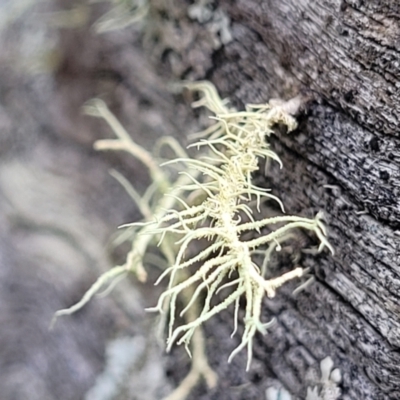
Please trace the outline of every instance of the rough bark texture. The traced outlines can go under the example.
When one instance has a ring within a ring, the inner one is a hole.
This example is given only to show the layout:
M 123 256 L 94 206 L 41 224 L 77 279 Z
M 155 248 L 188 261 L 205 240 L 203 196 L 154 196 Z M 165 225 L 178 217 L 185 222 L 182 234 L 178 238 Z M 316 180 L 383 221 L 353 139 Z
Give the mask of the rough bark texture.
M 2 359 L 1 384 L 8 388 L 4 399 L 11 399 L 18 382 L 26 380 L 18 363 L 28 359 L 33 368 L 26 373 L 36 376 L 38 397 L 16 396 L 22 399 L 78 399 L 93 384 L 95 375 L 101 370 L 101 354 L 106 338 L 116 331 L 146 336 L 146 323 L 130 331 L 126 326 L 143 319 L 139 306 L 129 316 L 125 307 L 128 292 L 143 306 L 155 301 L 152 293 L 139 300 L 138 284 L 121 292 L 122 300 L 96 302 L 80 315 L 63 322 L 64 333 L 49 334 L 44 330 L 52 311 L 77 299 L 98 271 L 107 267 L 102 247 L 115 226 L 138 215 L 120 189 L 105 176 L 108 165 L 117 165 L 117 156 L 96 155 L 89 149 L 93 140 L 109 135 L 103 127 L 78 117 L 79 106 L 95 94 L 104 96 L 140 144 L 151 144 L 158 135 L 171 134 L 182 137 L 194 128 L 186 105 L 168 92 L 166 82 L 176 79 L 209 79 L 238 106 L 302 94 L 305 100 L 298 130 L 290 135 L 281 132 L 272 142 L 285 167 L 273 166 L 267 178 L 276 195 L 281 197 L 288 213 L 311 216 L 323 209 L 336 256 L 303 257 L 300 263 L 311 268 L 317 281 L 295 297 L 291 293 L 296 284 L 285 286 L 275 299 L 265 301 L 265 320 L 275 316 L 278 322 L 266 337 L 257 337 L 252 370 L 245 374 L 245 354 L 238 356 L 230 366 L 225 361 L 239 339 L 229 339 L 233 319 L 229 311 L 206 324 L 210 361 L 220 377 L 218 387 L 210 392 L 201 385 L 192 395 L 192 399 L 262 399 L 267 386 L 279 380 L 292 394 L 304 399 L 307 386 L 315 382 L 310 373 L 318 371 L 318 362 L 329 355 L 341 370 L 343 399 L 400 399 L 400 218 L 400 139 L 397 126 L 400 115 L 400 103 L 398 75 L 400 62 L 400 5 L 393 1 L 222 0 L 211 4 L 215 14 L 204 19 L 189 18 L 187 2 L 153 0 L 144 40 L 131 28 L 97 37 L 86 29 L 59 31 L 60 62 L 47 79 L 35 77 L 22 81 L 9 62 L 2 65 L 1 119 L 2 131 L 0 186 L 3 199 L 1 216 L 2 298 L 1 318 L 7 318 L 9 335 L 1 333 L 2 348 L 14 349 Z M 166 370 L 174 386 L 185 375 L 189 362 L 179 348 L 167 359 Z M 145 187 L 145 180 L 138 164 L 123 157 L 123 168 L 137 186 Z M 121 398 L 157 398 L 158 394 L 139 397 L 132 381 Z M 162 365 L 159 351 L 154 349 L 148 365 Z M 50 360 L 60 357 L 65 368 L 57 371 Z M 229 27 L 221 21 L 220 15 L 230 16 Z M 20 304 L 36 305 L 35 311 L 25 310 Z M 160 393 L 166 390 L 160 377 Z M 39 385 L 49 381 L 47 390 Z
M 261 364 L 267 365 L 292 392 L 304 396 L 306 373 L 312 361 L 330 355 L 343 372 L 343 397 L 351 399 L 368 398 L 399 398 L 399 343 L 400 335 L 398 311 L 399 255 L 398 232 L 399 210 L 399 157 L 397 127 L 398 94 L 396 73 L 399 68 L 399 7 L 391 2 L 287 1 L 222 1 L 219 6 L 230 16 L 233 41 L 209 55 L 209 64 L 202 63 L 192 43 L 178 53 L 182 56 L 181 70 L 196 78 L 209 77 L 227 95 L 239 104 L 264 101 L 272 97 L 287 98 L 302 92 L 309 98 L 306 114 L 302 116 L 299 129 L 292 136 L 281 135 L 275 145 L 286 166 L 270 177 L 289 212 L 312 214 L 322 208 L 329 223 L 331 240 L 336 250 L 336 257 L 322 257 L 317 260 L 308 259 L 303 263 L 313 266 L 318 281 L 295 299 L 290 298 L 290 290 L 282 290 L 279 297 L 266 304 L 266 310 L 278 316 L 279 327 L 259 343 L 258 356 Z M 189 31 L 194 32 L 199 28 L 195 22 Z M 187 28 L 185 23 L 180 23 L 182 31 Z M 210 50 L 203 45 L 202 54 Z

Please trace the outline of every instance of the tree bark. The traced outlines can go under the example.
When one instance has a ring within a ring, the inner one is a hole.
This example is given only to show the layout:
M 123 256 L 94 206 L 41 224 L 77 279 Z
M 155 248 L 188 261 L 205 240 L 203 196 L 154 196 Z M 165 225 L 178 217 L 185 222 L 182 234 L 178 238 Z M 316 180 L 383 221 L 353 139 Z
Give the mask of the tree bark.
M 274 167 L 268 178 L 289 212 L 310 216 L 323 209 L 328 222 L 330 239 L 336 250 L 335 257 L 304 258 L 303 264 L 312 268 L 317 281 L 294 299 L 291 295 L 292 286 L 282 289 L 276 299 L 265 302 L 265 314 L 278 316 L 278 325 L 266 338 L 259 338 L 256 348 L 256 366 L 248 376 L 242 372 L 243 359 L 228 367 L 220 362 L 233 346 L 226 338 L 226 318 L 208 324 L 211 353 L 222 381 L 237 377 L 236 384 L 253 383 L 242 392 L 220 385 L 213 398 L 259 398 L 267 376 L 276 376 L 292 393 L 304 398 L 308 371 L 322 358 L 330 355 L 343 374 L 342 391 L 345 399 L 399 399 L 399 345 L 400 335 L 398 311 L 399 301 L 399 164 L 400 156 L 398 142 L 399 94 L 397 73 L 399 69 L 400 7 L 393 2 L 331 1 L 222 1 L 214 4 L 215 10 L 229 16 L 231 41 L 222 44 L 223 29 L 213 18 L 201 23 L 188 17 L 184 2 L 159 3 L 153 17 L 158 20 L 151 54 L 154 65 L 170 79 L 210 79 L 224 96 L 231 98 L 236 105 L 261 102 L 277 97 L 287 99 L 301 93 L 306 100 L 298 130 L 291 135 L 281 134 L 273 143 L 284 164 L 283 170 Z
M 90 141 L 108 134 L 96 135 L 87 121 L 77 117 L 79 104 L 93 95 L 102 94 L 137 141 L 148 148 L 157 136 L 171 134 L 185 140 L 185 136 L 196 129 L 188 104 L 168 91 L 168 81 L 210 79 L 224 97 L 229 97 L 236 106 L 267 101 L 272 98 L 289 99 L 300 94 L 304 100 L 299 117 L 299 128 L 291 134 L 280 132 L 273 139 L 273 147 L 283 161 L 283 170 L 272 164 L 266 180 L 283 202 L 287 213 L 311 217 L 323 209 L 336 255 L 302 256 L 300 263 L 311 270 L 316 281 L 296 296 L 292 295 L 296 282 L 279 289 L 276 299 L 265 299 L 264 318 L 276 317 L 277 323 L 265 337 L 257 337 L 250 373 L 245 372 L 245 354 L 241 354 L 229 365 L 225 362 L 240 338 L 231 339 L 232 313 L 227 311 L 205 325 L 210 362 L 220 377 L 218 385 L 213 391 L 199 385 L 190 399 L 262 399 L 268 386 L 280 383 L 295 397 L 305 399 L 306 389 L 318 380 L 318 362 L 329 355 L 342 373 L 342 399 L 400 399 L 400 296 L 400 192 L 400 149 L 398 129 L 400 102 L 398 74 L 400 62 L 400 5 L 393 1 L 331 0 L 223 0 L 216 2 L 197 2 L 204 14 L 195 14 L 184 0 L 150 0 L 151 7 L 141 37 L 133 27 L 96 37 L 86 30 L 60 32 L 63 58 L 54 75 L 59 88 L 49 96 L 64 96 L 57 115 L 51 112 L 53 134 L 49 137 L 61 137 L 62 143 L 73 143 L 73 152 L 78 155 L 77 142 L 88 151 Z M 93 215 L 93 221 L 100 221 L 110 209 L 118 223 L 130 213 L 130 202 L 115 203 L 116 196 L 109 196 Z M 167 360 L 166 371 L 175 386 L 187 373 L 188 361 L 179 348 Z M 140 166 L 123 157 L 124 168 L 135 184 L 145 186 L 145 179 L 137 178 Z M 64 110 L 71 110 L 72 120 L 83 127 L 79 134 L 65 118 Z M 85 38 L 83 49 L 90 49 L 86 56 L 78 53 L 76 47 L 77 38 Z M 106 180 L 98 175 L 96 190 L 102 193 Z M 144 294 L 144 306 L 156 297 Z M 107 163 L 117 163 L 116 158 L 106 158 Z M 103 227 L 103 237 L 112 229 Z M 82 91 L 82 82 L 87 82 L 87 89 Z M 37 116 L 41 111 L 34 109 L 31 114 Z M 110 305 L 113 314 L 119 307 Z

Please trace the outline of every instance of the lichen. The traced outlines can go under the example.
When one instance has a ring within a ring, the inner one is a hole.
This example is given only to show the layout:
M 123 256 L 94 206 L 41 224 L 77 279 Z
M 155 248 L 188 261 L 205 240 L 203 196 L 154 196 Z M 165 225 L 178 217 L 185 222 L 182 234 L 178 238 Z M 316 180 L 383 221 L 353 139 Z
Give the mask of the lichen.
M 237 330 L 240 300 L 243 296 L 246 302 L 242 340 L 228 358 L 229 363 L 237 353 L 246 348 L 248 355 L 247 370 L 251 364 L 253 339 L 256 333 L 266 334 L 273 321 L 264 322 L 261 317 L 262 304 L 265 296 L 273 298 L 277 289 L 288 281 L 304 276 L 305 270 L 299 267 L 273 278 L 265 278 L 270 255 L 274 251 L 279 251 L 283 243 L 296 237 L 296 229 L 303 229 L 315 234 L 319 242 L 317 252 L 327 248 L 333 253 L 320 212 L 314 218 L 286 215 L 258 219 L 263 203 L 271 200 L 284 213 L 283 203 L 269 189 L 255 186 L 252 175 L 260 168 L 260 160 L 273 160 L 282 165 L 278 155 L 272 151 L 268 140 L 276 124 L 285 125 L 289 132 L 297 127 L 296 121 L 286 110 L 285 103 L 249 104 L 243 112 L 229 107 L 229 102 L 220 98 L 214 86 L 210 82 L 183 83 L 179 86 L 199 94 L 199 100 L 193 103 L 193 107 L 205 107 L 213 113 L 211 126 L 197 134 L 198 141 L 190 146 L 198 149 L 198 154 L 191 158 L 172 138 L 162 138 L 159 146 L 168 145 L 175 150 L 177 156 L 160 167 L 149 152 L 137 146 L 101 100 L 93 100 L 86 106 L 85 111 L 91 115 L 106 119 L 117 138 L 98 141 L 94 146 L 99 150 L 125 150 L 139 160 L 149 169 L 153 182 L 146 193 L 140 195 L 131 187 L 131 196 L 143 213 L 144 221 L 125 224 L 124 228 L 137 231 L 125 264 L 112 269 L 101 276 L 78 304 L 56 313 L 55 317 L 73 313 L 83 306 L 103 287 L 131 271 L 142 281 L 148 276 L 142 260 L 151 243 L 157 243 L 168 264 L 156 283 L 169 276 L 169 284 L 160 297 L 156 306 L 148 310 L 168 315 L 167 351 L 175 344 L 184 344 L 189 353 L 192 339 L 193 359 L 192 370 L 185 381 L 169 399 L 183 399 L 202 375 L 211 387 L 216 382 L 214 373 L 209 366 L 205 354 L 201 325 L 234 304 L 234 334 Z M 184 322 L 176 327 L 178 299 L 185 304 L 179 312 Z M 174 166 L 180 171 L 177 180 L 167 170 Z M 263 262 L 259 266 L 254 259 L 264 255 Z

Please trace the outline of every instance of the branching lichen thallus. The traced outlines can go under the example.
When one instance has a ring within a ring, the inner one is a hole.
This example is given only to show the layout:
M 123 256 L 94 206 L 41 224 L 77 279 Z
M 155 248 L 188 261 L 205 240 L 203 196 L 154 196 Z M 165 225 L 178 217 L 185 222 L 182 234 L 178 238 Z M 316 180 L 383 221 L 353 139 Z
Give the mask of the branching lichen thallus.
M 72 314 L 81 308 L 108 283 L 113 284 L 129 272 L 134 272 L 139 280 L 145 280 L 147 275 L 143 263 L 143 256 L 147 253 L 149 243 L 161 237 L 160 249 L 169 264 L 156 283 L 169 275 L 169 287 L 162 293 L 156 306 L 150 310 L 169 314 L 168 351 L 174 343 L 184 344 L 188 350 L 192 336 L 196 356 L 193 361 L 197 366 L 194 372 L 210 377 L 209 381 L 215 382 L 215 378 L 206 361 L 201 330 L 193 338 L 196 328 L 234 303 L 234 334 L 237 330 L 240 298 L 244 295 L 246 303 L 242 341 L 229 357 L 229 361 L 246 346 L 248 351 L 247 370 L 251 362 L 253 337 L 258 332 L 265 334 L 270 323 L 260 321 L 263 296 L 274 297 L 276 289 L 289 280 L 303 276 L 305 271 L 299 267 L 276 278 L 266 279 L 265 275 L 271 252 L 279 248 L 282 243 L 296 236 L 294 230 L 300 228 L 314 232 L 320 242 L 318 252 L 327 247 L 333 254 L 333 250 L 328 242 L 320 213 L 313 219 L 285 215 L 257 220 L 251 203 L 256 203 L 256 210 L 259 214 L 262 200 L 271 199 L 283 209 L 281 201 L 266 189 L 253 185 L 251 174 L 259 169 L 259 158 L 276 161 L 283 167 L 279 157 L 269 147 L 268 141 L 273 126 L 279 123 L 287 126 L 288 132 L 296 128 L 296 121 L 287 112 L 295 103 L 272 102 L 262 105 L 247 105 L 245 111 L 238 111 L 229 107 L 227 100 L 221 100 L 215 88 L 210 82 L 184 83 L 184 87 L 199 94 L 199 100 L 193 103 L 193 107 L 207 107 L 213 114 L 214 124 L 196 136 L 201 139 L 191 146 L 204 149 L 198 158 L 188 158 L 184 150 L 171 138 L 161 138 L 161 143 L 169 144 L 180 157 L 164 164 L 184 164 L 188 172 L 182 171 L 179 179 L 172 184 L 146 150 L 135 144 L 123 128 L 101 100 L 93 100 L 84 108 L 88 114 L 106 119 L 118 139 L 96 141 L 95 147 L 100 150 L 120 150 L 127 151 L 147 165 L 154 182 L 148 191 L 154 188 L 161 197 L 153 204 L 149 202 L 147 192 L 142 197 L 120 177 L 116 176 L 128 190 L 144 215 L 146 222 L 136 222 L 125 226 L 138 228 L 125 264 L 115 267 L 101 275 L 78 303 L 55 313 L 52 325 L 59 316 Z M 185 322 L 180 326 L 175 327 L 176 306 L 178 298 L 185 304 L 180 314 Z M 231 292 L 226 295 L 213 296 L 226 287 L 231 287 Z M 254 258 L 261 254 L 265 257 L 260 267 L 255 263 Z M 171 247 L 168 243 L 178 236 L 177 247 Z M 208 240 L 208 246 L 204 248 L 198 241 Z M 193 386 L 193 382 L 187 385 L 186 392 Z M 253 239 L 245 239 L 250 232 Z M 170 236 L 167 244 L 166 235 Z
M 276 289 L 289 280 L 303 276 L 304 270 L 299 267 L 276 278 L 264 279 L 265 264 L 261 267 L 252 259 L 263 250 L 266 258 L 272 249 L 279 247 L 281 243 L 293 237 L 293 229 L 300 228 L 314 232 L 320 243 L 318 251 L 326 247 L 334 253 L 326 237 L 326 231 L 319 214 L 313 219 L 285 215 L 257 220 L 249 203 L 255 201 L 258 213 L 263 199 L 268 198 L 277 202 L 283 210 L 282 202 L 267 190 L 252 184 L 252 173 L 258 170 L 260 158 L 275 160 L 280 163 L 279 157 L 269 148 L 268 139 L 276 122 L 285 124 L 290 131 L 297 126 L 295 120 L 285 112 L 283 107 L 266 105 L 248 105 L 245 111 L 228 110 L 207 83 L 187 85 L 190 89 L 198 91 L 203 95 L 197 105 L 227 112 L 212 117 L 216 122 L 204 132 L 205 137 L 191 146 L 208 148 L 207 155 L 199 158 L 178 158 L 164 164 L 181 163 L 194 173 L 180 172 L 188 177 L 190 183 L 180 188 L 186 195 L 178 201 L 183 205 L 181 210 L 167 210 L 163 217 L 153 222 L 154 228 L 151 234 L 161 234 L 161 241 L 168 234 L 179 235 L 179 249 L 174 263 L 162 273 L 157 282 L 169 275 L 169 286 L 161 295 L 156 306 L 148 310 L 162 312 L 167 308 L 169 315 L 169 330 L 167 342 L 167 351 L 175 343 L 188 345 L 196 328 L 234 303 L 234 332 L 236 332 L 240 297 L 244 295 L 246 303 L 242 341 L 229 357 L 229 362 L 241 350 L 247 346 L 248 356 L 247 370 L 251 364 L 253 336 L 258 332 L 265 334 L 270 323 L 260 321 L 263 296 L 274 297 Z M 193 295 L 179 315 L 184 315 L 195 302 L 201 301 L 200 312 L 197 319 L 175 328 L 176 306 L 178 296 L 189 286 L 194 286 Z M 196 243 L 193 247 L 201 250 L 194 254 L 188 249 L 191 243 L 207 239 L 209 245 L 205 248 Z M 220 295 L 216 305 L 212 299 L 216 293 L 229 286 L 233 288 L 226 297 Z M 183 281 L 178 276 L 181 271 L 195 265 L 200 265 L 193 274 L 186 274 Z M 257 237 L 244 241 L 243 234 L 253 231 Z M 269 234 L 261 234 L 262 228 L 268 228 Z M 205 291 L 204 303 L 200 298 Z M 188 258 L 185 253 L 192 253 Z M 126 226 L 139 225 L 135 223 Z

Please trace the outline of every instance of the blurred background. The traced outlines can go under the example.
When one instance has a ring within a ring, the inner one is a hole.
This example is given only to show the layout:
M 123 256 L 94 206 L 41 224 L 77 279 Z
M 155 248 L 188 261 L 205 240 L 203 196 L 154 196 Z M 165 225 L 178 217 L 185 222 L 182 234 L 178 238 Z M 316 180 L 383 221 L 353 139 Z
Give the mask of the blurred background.
M 120 186 L 108 173 L 110 168 L 117 168 L 141 190 L 146 187 L 147 175 L 138 162 L 119 154 L 98 153 L 93 150 L 93 141 L 113 135 L 105 123 L 82 115 L 81 106 L 94 96 L 101 96 L 142 145 L 152 143 L 157 136 L 174 131 L 168 123 L 160 124 L 161 118 L 157 110 L 169 102 L 168 95 L 156 92 L 155 77 L 134 45 L 138 35 L 135 29 L 118 31 L 105 35 L 97 33 L 93 27 L 96 21 L 114 6 L 109 2 L 97 2 L 50 0 L 0 0 L 0 399 L 7 400 L 148 399 L 160 398 L 171 389 L 164 376 L 162 350 L 151 333 L 152 319 L 142 310 L 156 299 L 152 284 L 144 285 L 141 293 L 129 282 L 122 282 L 111 296 L 96 299 L 73 316 L 60 319 L 53 330 L 48 329 L 54 311 L 76 303 L 99 275 L 124 257 L 124 248 L 119 254 L 110 249 L 110 241 L 117 227 L 140 216 L 132 202 Z M 116 62 L 122 68 L 129 63 L 131 82 L 124 81 L 113 66 Z M 151 87 L 143 85 L 141 77 L 147 74 L 147 82 L 154 82 Z M 129 52 L 123 51 L 127 44 L 132 46 Z

